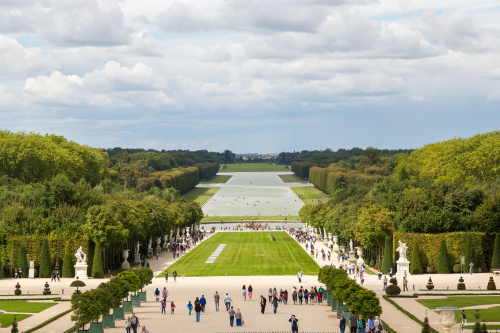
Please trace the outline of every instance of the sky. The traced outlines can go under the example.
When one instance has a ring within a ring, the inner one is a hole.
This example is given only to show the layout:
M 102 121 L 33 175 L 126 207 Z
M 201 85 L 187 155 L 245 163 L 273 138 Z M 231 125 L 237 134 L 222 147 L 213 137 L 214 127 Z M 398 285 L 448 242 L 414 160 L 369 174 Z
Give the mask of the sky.
M 0 129 L 62 135 L 81 144 L 104 148 L 115 147 L 222 151 L 227 148 L 236 153 L 278 153 L 282 151 L 318 150 L 373 146 L 381 149 L 418 148 L 429 143 L 497 130 L 500 123 L 500 5 L 497 0 L 273 0 L 193 0 L 189 1 L 145 0 L 0 0 Z

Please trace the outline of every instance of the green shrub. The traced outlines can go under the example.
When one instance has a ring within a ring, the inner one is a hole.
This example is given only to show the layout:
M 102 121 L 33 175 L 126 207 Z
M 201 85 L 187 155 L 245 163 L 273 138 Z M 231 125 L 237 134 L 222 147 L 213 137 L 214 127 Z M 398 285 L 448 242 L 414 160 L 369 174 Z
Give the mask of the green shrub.
M 11 333 L 17 333 L 19 332 L 17 320 L 16 316 L 14 316 L 14 318 L 11 329 Z
M 371 259 L 369 263 L 370 268 L 371 267 L 375 267 L 375 263 L 373 259 Z
M 500 233 L 498 234 L 497 234 L 495 238 L 494 249 L 492 259 L 491 269 L 500 269 Z
M 44 286 L 43 294 L 46 295 L 50 295 L 51 293 L 51 291 L 48 283 L 46 282 Z
M 430 276 L 427 285 L 426 283 L 426 287 L 429 291 L 430 290 L 434 289 L 434 286 L 431 278 Z
M 415 240 L 413 246 L 411 254 L 411 258 L 410 273 L 413 274 L 422 274 L 422 267 L 420 251 L 419 249 L 417 240 Z
M 382 273 L 384 274 L 388 274 L 393 265 L 392 250 L 392 239 L 390 238 L 386 238 L 385 241 L 384 252 L 382 264 Z
M 463 277 L 460 277 L 459 282 L 457 285 L 457 290 L 466 290 L 466 288 Z
M 65 249 L 63 261 L 62 273 L 62 277 L 74 277 L 74 267 L 72 257 L 73 259 L 73 257 L 70 252 L 70 248 L 69 241 L 67 241 L 65 245 Z
M 389 283 L 393 284 L 391 285 L 396 285 L 397 283 L 397 279 L 395 278 L 391 278 L 389 281 Z
M 496 285 L 494 281 L 493 277 L 490 277 L 489 281 L 488 282 L 487 289 L 490 290 L 496 290 Z
M 461 269 L 461 265 L 459 264 L 455 264 L 453 267 L 453 272 L 456 273 L 460 273 Z
M 395 285 L 389 285 L 386 289 L 385 291 L 387 295 L 392 296 L 399 295 L 401 292 L 401 290 L 399 286 Z
M 102 261 L 101 248 L 100 244 L 96 242 L 95 246 L 94 257 L 93 259 L 92 272 L 91 276 L 95 278 L 103 278 L 104 276 L 104 270 Z
M 18 282 L 15 287 L 16 288 L 14 294 L 17 295 L 21 295 L 22 293 L 21 289 L 19 288 L 21 287 L 19 283 L 20 282 Z
M 435 267 L 431 266 L 427 266 L 427 273 L 432 274 L 436 272 Z
M 423 323 L 421 333 L 431 333 L 431 331 L 429 321 L 427 317 L 427 315 L 424 320 L 424 325 Z
M 28 270 L 27 257 L 26 250 L 24 246 L 25 245 L 21 245 L 18 255 L 17 268 L 21 268 L 23 273 L 27 276 L 28 276 Z
M 441 243 L 439 251 L 438 264 L 438 268 L 437 270 L 438 274 L 446 274 L 450 273 L 448 253 L 445 240 L 443 239 Z
M 47 239 L 44 239 L 41 251 L 40 267 L 39 272 L 39 277 L 42 277 L 47 278 L 51 276 L 52 271 L 51 258 L 50 259 L 49 245 Z

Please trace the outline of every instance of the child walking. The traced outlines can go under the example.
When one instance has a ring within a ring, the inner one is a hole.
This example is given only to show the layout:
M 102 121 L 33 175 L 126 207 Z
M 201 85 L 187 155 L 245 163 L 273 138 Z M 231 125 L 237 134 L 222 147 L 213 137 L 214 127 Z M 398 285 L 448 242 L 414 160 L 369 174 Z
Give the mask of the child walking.
M 171 303 L 171 314 L 174 314 L 175 307 L 176 307 L 173 301 Z
M 161 302 L 161 310 L 162 312 L 160 313 L 165 314 L 166 314 L 166 298 L 164 298 Z
M 189 310 L 189 314 L 190 316 L 193 308 L 193 306 L 190 300 L 187 305 L 187 306 Z

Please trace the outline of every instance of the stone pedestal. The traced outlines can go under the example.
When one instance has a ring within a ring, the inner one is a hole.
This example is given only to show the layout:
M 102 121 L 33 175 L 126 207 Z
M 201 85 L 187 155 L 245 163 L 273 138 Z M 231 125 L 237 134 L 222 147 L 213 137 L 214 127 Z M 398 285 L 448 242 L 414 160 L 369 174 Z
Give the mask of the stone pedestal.
M 129 253 L 130 250 L 126 249 L 122 250 L 122 256 L 124 261 L 123 261 L 121 266 L 123 270 L 124 269 L 130 269 L 130 265 L 128 261 Z
M 35 269 L 29 269 L 29 274 L 28 278 L 34 278 L 35 276 Z
M 87 271 L 88 265 L 86 264 L 78 264 L 74 266 L 75 270 L 75 278 L 84 279 L 88 279 Z
M 356 262 L 355 252 L 352 249 L 349 253 L 349 262 Z
M 360 268 L 364 263 L 364 261 L 362 257 L 363 255 L 363 247 L 359 246 L 361 247 L 356 247 L 357 252 L 358 256 L 357 264 Z
M 134 262 L 139 262 L 141 261 L 141 257 L 140 253 L 135 253 L 134 255 L 135 259 L 134 257 Z
M 404 275 L 405 272 L 405 270 L 407 275 L 410 275 L 409 266 L 410 266 L 410 262 L 407 260 L 403 260 L 399 259 L 401 260 L 396 261 L 397 266 L 397 270 L 396 275 Z
M 161 239 L 163 238 L 159 237 L 156 237 L 156 245 L 157 243 L 156 250 L 157 252 L 161 251 L 161 245 L 160 247 Z

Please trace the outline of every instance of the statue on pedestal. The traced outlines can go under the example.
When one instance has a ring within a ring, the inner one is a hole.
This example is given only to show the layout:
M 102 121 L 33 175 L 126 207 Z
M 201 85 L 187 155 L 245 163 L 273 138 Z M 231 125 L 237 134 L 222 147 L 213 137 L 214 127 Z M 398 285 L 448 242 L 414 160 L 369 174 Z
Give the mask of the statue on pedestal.
M 86 255 L 83 251 L 81 245 L 75 254 L 77 261 L 76 265 L 85 265 L 86 263 Z
M 350 240 L 350 244 L 349 242 L 350 246 L 350 252 L 354 252 L 353 242 L 351 238 Z
M 75 265 L 74 264 L 75 270 L 75 278 L 77 277 L 81 279 L 88 279 L 87 270 L 88 265 L 86 263 L 86 255 L 83 251 L 81 245 L 75 254 L 76 259 L 77 257 L 77 261 Z
M 407 249 L 406 243 L 403 243 L 400 239 L 399 241 L 399 245 L 397 249 L 395 250 L 399 252 L 399 260 L 397 261 L 407 261 L 406 253 Z

